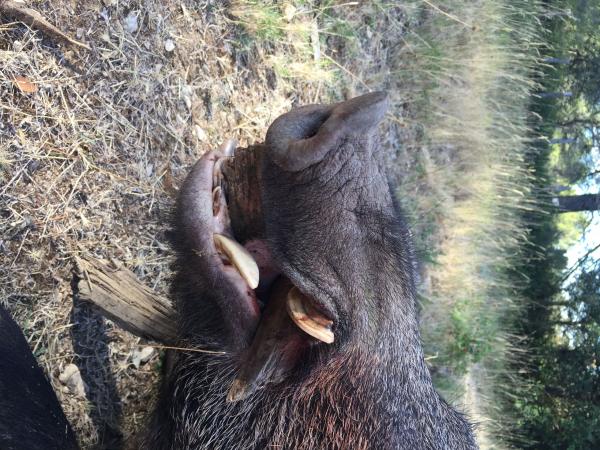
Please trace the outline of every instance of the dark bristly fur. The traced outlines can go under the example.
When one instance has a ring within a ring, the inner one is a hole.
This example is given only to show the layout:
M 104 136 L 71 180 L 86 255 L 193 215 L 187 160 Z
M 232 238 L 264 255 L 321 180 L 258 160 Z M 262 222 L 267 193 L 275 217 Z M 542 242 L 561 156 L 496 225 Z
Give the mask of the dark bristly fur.
M 141 448 L 162 449 L 256 449 L 271 448 L 294 449 L 476 449 L 470 424 L 435 392 L 423 357 L 416 316 L 412 250 L 408 232 L 398 212 L 387 181 L 372 116 L 382 117 L 386 99 L 380 94 L 362 103 L 356 100 L 336 118 L 336 125 L 351 124 L 334 138 L 334 147 L 320 150 L 319 161 L 304 167 L 296 159 L 290 167 L 267 158 L 264 164 L 262 193 L 267 244 L 279 268 L 301 291 L 315 299 L 334 321 L 335 343 L 309 346 L 295 368 L 283 382 L 267 384 L 246 399 L 235 403 L 224 402 L 241 357 L 237 352 L 218 355 L 179 352 L 168 356 L 161 396 Z M 184 344 L 221 351 L 229 339 L 224 335 L 223 318 L 212 299 L 229 294 L 217 283 L 190 269 L 188 244 L 181 238 L 177 245 L 179 274 L 172 286 L 182 319 L 182 338 Z M 293 139 L 309 138 L 322 132 L 328 116 L 319 108 L 319 118 L 304 121 L 312 126 L 293 129 Z M 281 161 L 286 134 L 279 132 L 267 134 L 267 146 L 278 146 L 276 161 Z M 318 136 L 312 141 L 332 143 L 330 138 Z M 287 127 L 285 116 L 272 127 Z M 295 120 L 303 114 L 302 110 L 292 113 Z
M 0 450 L 69 450 L 78 448 L 73 432 L 61 408 L 57 398 L 42 370 L 38 365 L 20 329 L 4 308 L 0 304 Z

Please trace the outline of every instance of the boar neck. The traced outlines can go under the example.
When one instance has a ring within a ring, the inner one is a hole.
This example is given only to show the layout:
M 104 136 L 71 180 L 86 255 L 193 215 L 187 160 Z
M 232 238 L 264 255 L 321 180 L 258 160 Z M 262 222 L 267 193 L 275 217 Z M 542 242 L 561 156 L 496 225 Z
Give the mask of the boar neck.
M 358 347 L 350 347 L 333 355 L 306 376 L 269 386 L 241 402 L 232 404 L 224 401 L 227 386 L 233 377 L 235 361 L 227 358 L 206 356 L 182 356 L 176 365 L 171 378 L 174 382 L 168 386 L 171 409 L 158 405 L 157 411 L 162 411 L 150 428 L 156 442 L 160 442 L 161 435 L 172 436 L 163 448 L 235 448 L 354 449 L 475 448 L 473 442 L 460 439 L 470 428 L 461 416 L 449 407 L 434 391 L 422 359 L 411 353 L 382 343 L 380 350 L 368 352 Z M 179 416 L 172 416 L 170 411 L 180 411 Z

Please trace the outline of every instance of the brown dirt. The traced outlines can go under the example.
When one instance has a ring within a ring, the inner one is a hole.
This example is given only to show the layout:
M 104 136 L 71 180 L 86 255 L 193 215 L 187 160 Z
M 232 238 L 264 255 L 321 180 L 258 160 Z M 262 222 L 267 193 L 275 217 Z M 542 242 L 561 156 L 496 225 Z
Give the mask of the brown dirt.
M 386 125 L 391 158 L 401 173 L 410 168 L 409 148 L 398 149 L 397 141 L 408 133 L 402 115 L 407 96 L 390 81 L 405 16 L 400 7 L 381 12 L 342 2 L 339 11 L 355 30 L 355 40 L 329 36 L 323 49 L 336 61 L 329 66 L 335 75 L 327 81 L 275 72 L 269 56 L 292 51 L 290 43 L 253 40 L 221 1 L 102 1 L 54 0 L 28 3 L 62 30 L 91 46 L 91 51 L 64 46 L 22 25 L 0 20 L 0 298 L 20 323 L 39 362 L 43 366 L 83 447 L 116 448 L 140 427 L 151 405 L 161 359 L 157 356 L 136 368 L 131 356 L 144 344 L 74 299 L 71 287 L 71 257 L 82 253 L 119 260 L 158 293 L 167 293 L 170 255 L 166 235 L 174 190 L 192 163 L 208 149 L 231 137 L 245 145 L 261 140 L 271 121 L 294 105 L 341 98 L 381 87 L 391 90 L 395 106 Z M 78 365 L 87 388 L 85 397 L 73 394 L 57 379 L 69 362 Z M 322 26 L 323 11 L 300 8 L 296 16 Z M 36 87 L 27 93 L 14 80 L 22 76 Z M 127 27 L 128 18 L 137 17 L 137 31 Z M 378 12 L 378 23 L 367 25 L 367 18 Z

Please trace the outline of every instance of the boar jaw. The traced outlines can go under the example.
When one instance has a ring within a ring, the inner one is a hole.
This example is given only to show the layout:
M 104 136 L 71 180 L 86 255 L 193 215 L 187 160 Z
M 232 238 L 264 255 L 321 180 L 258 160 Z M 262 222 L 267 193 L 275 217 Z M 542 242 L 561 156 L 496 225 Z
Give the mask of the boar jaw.
M 243 246 L 235 240 L 231 228 L 226 200 L 226 188 L 221 186 L 224 156 L 219 152 L 205 154 L 192 170 L 183 185 L 179 199 L 178 214 L 179 227 L 185 234 L 184 241 L 190 244 L 194 265 L 191 269 L 197 282 L 214 286 L 215 291 L 227 291 L 227 297 L 216 297 L 215 302 L 220 310 L 229 340 L 226 344 L 229 350 L 242 356 L 239 373 L 228 395 L 228 401 L 237 401 L 244 398 L 266 383 L 280 380 L 296 364 L 304 349 L 320 340 L 324 342 L 332 342 L 332 322 L 308 304 L 309 300 L 300 296 L 297 289 L 290 302 L 289 294 L 294 287 L 274 264 L 264 240 L 252 239 Z M 259 304 L 265 308 L 261 314 Z
M 260 317 L 260 312 L 256 296 L 253 290 L 235 267 L 240 258 L 234 257 L 235 251 L 229 253 L 228 258 L 222 258 L 218 251 L 223 248 L 223 240 L 219 238 L 215 240 L 214 235 L 227 236 L 231 238 L 227 208 L 224 202 L 225 196 L 213 183 L 215 165 L 222 155 L 217 152 L 209 152 L 202 157 L 191 170 L 182 187 L 178 200 L 176 219 L 176 227 L 183 235 L 181 241 L 185 243 L 179 251 L 185 253 L 190 263 L 186 274 L 200 292 L 206 290 L 206 284 L 218 287 L 214 293 L 214 299 L 201 298 L 201 301 L 214 302 L 224 318 L 223 330 L 231 339 L 226 345 L 231 350 L 245 348 L 250 341 Z M 251 267 L 247 267 L 246 275 L 250 277 L 255 276 L 255 271 Z M 233 257 L 234 266 L 226 264 L 228 259 Z M 202 309 L 203 304 L 197 304 L 197 308 Z M 192 318 L 182 317 L 183 322 Z M 247 260 L 245 266 L 250 266 Z M 215 243 L 219 244 L 218 250 Z

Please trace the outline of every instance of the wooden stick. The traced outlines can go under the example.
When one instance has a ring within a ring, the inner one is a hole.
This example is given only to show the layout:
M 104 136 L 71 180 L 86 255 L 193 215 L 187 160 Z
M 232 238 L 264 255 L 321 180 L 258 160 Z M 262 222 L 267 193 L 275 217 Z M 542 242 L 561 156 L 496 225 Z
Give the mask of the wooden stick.
M 167 299 L 158 295 L 138 280 L 134 273 L 114 261 L 104 261 L 85 256 L 75 258 L 74 274 L 76 278 L 78 290 L 77 294 L 79 299 L 91 303 L 110 319 L 126 330 L 138 336 L 154 340 L 163 343 L 176 343 L 177 331 L 174 308 Z
M 56 39 L 65 43 L 83 48 L 87 50 L 92 50 L 89 46 L 72 38 L 47 21 L 40 13 L 17 2 L 9 0 L 0 0 L 0 13 L 13 20 L 22 22 L 32 28 L 38 30 L 52 38 Z

